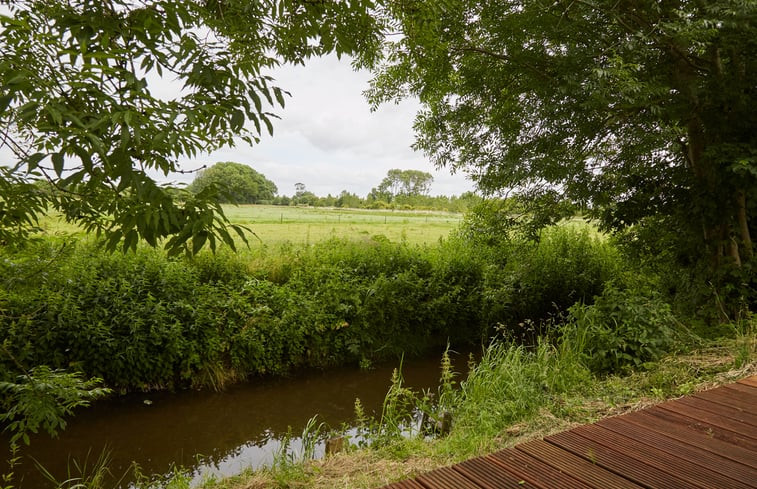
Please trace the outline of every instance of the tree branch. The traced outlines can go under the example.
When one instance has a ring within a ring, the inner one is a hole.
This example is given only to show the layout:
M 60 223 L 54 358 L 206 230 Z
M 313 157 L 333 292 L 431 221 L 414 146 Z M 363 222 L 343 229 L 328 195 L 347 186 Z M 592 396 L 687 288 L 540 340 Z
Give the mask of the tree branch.
M 510 63 L 523 66 L 527 68 L 546 79 L 550 80 L 554 80 L 554 77 L 527 62 L 515 60 L 511 57 L 504 54 L 498 53 L 482 48 L 470 46 L 464 46 L 457 48 L 453 48 L 454 51 L 461 52 L 471 52 L 484 55 L 496 59 Z

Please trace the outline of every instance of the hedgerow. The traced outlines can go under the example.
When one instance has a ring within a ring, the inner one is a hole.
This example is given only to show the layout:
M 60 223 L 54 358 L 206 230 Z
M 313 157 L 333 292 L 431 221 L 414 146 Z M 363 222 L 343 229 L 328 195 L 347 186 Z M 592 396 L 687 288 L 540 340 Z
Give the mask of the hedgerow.
M 144 247 L 126 255 L 105 253 L 94 243 L 74 243 L 64 247 L 50 239 L 22 250 L 4 250 L 0 270 L 6 279 L 0 283 L 0 338 L 7 352 L 0 359 L 7 372 L 38 365 L 74 370 L 104 379 L 107 385 L 121 390 L 171 388 L 193 385 L 219 385 L 226 380 L 264 374 L 282 374 L 296 369 L 375 361 L 404 353 L 416 354 L 447 344 L 477 343 L 487 341 L 495 326 L 516 331 L 524 321 L 543 319 L 556 309 L 565 310 L 578 300 L 588 302 L 618 270 L 618 258 L 609 245 L 587 233 L 565 228 L 553 228 L 538 242 L 509 243 L 497 249 L 455 237 L 431 248 L 391 242 L 380 236 L 365 241 L 331 240 L 307 247 L 286 246 L 275 252 L 221 253 L 169 259 L 162 251 Z

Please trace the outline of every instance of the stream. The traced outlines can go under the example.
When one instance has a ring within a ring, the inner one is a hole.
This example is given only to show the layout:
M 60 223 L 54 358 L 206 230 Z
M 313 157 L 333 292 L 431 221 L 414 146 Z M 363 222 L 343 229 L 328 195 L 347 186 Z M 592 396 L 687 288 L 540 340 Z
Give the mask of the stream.
M 29 489 L 52 487 L 28 459 L 30 455 L 61 482 L 75 462 L 92 464 L 105 449 L 110 453 L 110 471 L 117 480 L 136 462 L 144 475 L 153 476 L 169 475 L 176 466 L 191 472 L 197 481 L 210 475 L 228 476 L 236 474 L 248 467 L 269 466 L 287 433 L 297 438 L 312 416 L 333 429 L 354 423 L 354 400 L 359 397 L 367 413 L 379 411 L 390 383 L 392 370 L 400 365 L 399 359 L 367 370 L 345 368 L 306 372 L 289 378 L 259 379 L 232 386 L 221 392 L 191 391 L 134 394 L 102 401 L 70 418 L 66 428 L 56 440 L 44 435 L 33 436 L 31 446 L 21 448 L 22 462 L 16 469 L 15 487 Z M 406 385 L 418 390 L 429 389 L 435 392 L 439 382 L 441 352 L 424 358 L 405 360 L 402 369 Z M 468 354 L 450 352 L 455 372 L 467 371 Z M 133 482 L 127 474 L 119 486 L 126 489 Z M 8 436 L 2 434 L 3 446 L 8 447 Z M 4 456 L 2 473 L 8 471 Z

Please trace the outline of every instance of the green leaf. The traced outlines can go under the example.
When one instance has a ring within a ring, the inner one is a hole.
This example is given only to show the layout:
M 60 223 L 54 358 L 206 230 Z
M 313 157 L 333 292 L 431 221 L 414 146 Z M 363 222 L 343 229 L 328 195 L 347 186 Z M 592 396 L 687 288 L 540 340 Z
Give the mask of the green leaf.
M 193 236 L 192 241 L 192 254 L 197 254 L 201 250 L 205 243 L 208 237 L 208 233 L 205 231 L 201 231 Z
M 271 122 L 267 116 L 261 114 L 261 118 L 265 124 L 268 132 L 270 136 L 273 136 L 273 126 Z
M 34 153 L 25 158 L 26 165 L 27 163 L 28 172 L 31 172 L 38 168 L 40 162 L 47 156 L 43 153 Z
M 238 131 L 241 129 L 244 124 L 245 118 L 244 112 L 240 110 L 237 110 L 233 112 L 231 119 L 231 125 L 233 130 Z
M 53 168 L 56 173 L 59 177 L 62 175 L 64 168 L 64 152 L 56 152 L 51 155 L 51 159 L 53 164 Z
M 132 229 L 125 234 L 122 249 L 124 253 L 130 250 L 132 251 L 136 251 L 137 244 L 139 240 L 139 236 L 136 230 Z
M 13 100 L 14 96 L 11 94 L 6 94 L 8 95 L 4 95 L 0 96 L 0 114 L 6 110 L 9 106 Z

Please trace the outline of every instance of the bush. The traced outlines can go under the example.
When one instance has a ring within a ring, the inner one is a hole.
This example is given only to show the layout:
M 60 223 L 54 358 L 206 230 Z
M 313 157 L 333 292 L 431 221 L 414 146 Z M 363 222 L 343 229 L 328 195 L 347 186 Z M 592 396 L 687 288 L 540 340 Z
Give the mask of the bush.
M 280 256 L 257 262 L 269 270 L 248 270 L 250 262 L 230 254 L 202 255 L 193 259 L 169 259 L 159 250 L 139 249 L 135 254 L 106 254 L 94 246 L 82 245 L 65 250 L 65 255 L 47 265 L 49 250 L 0 264 L 15 273 L 5 275 L 26 278 L 13 281 L 13 287 L 0 287 L 0 307 L 4 313 L 0 338 L 23 364 L 75 369 L 104 379 L 107 385 L 123 390 L 163 388 L 194 384 L 222 385 L 224 379 L 259 374 L 280 374 L 296 368 L 319 367 L 391 357 L 403 352 L 418 353 L 444 344 L 450 336 L 463 341 L 478 341 L 482 328 L 476 316 L 481 307 L 476 292 L 482 273 L 473 253 L 462 247 L 445 247 L 446 252 L 392 243 L 379 236 L 368 242 L 328 241 L 308 248 L 283 250 Z M 1 359 L 8 373 L 16 368 L 8 358 Z
M 545 229 L 538 242 L 528 242 L 512 243 L 507 246 L 507 253 L 502 255 L 506 261 L 499 266 L 489 266 L 486 282 L 486 302 L 484 308 L 488 312 L 490 324 L 499 323 L 512 333 L 524 333 L 523 327 L 530 322 L 540 322 L 565 311 L 576 302 L 590 303 L 595 295 L 600 294 L 606 282 L 616 277 L 621 269 L 620 256 L 614 248 L 588 226 L 559 226 Z
M 581 352 L 588 367 L 594 372 L 615 372 L 628 367 L 640 367 L 646 362 L 655 361 L 675 346 L 676 338 L 676 320 L 668 303 L 664 302 L 660 294 L 652 291 L 635 288 L 623 289 L 613 286 L 608 286 L 601 296 L 597 297 L 593 305 L 576 304 L 570 308 L 568 321 L 563 328 L 563 333 L 572 344 L 574 349 Z

